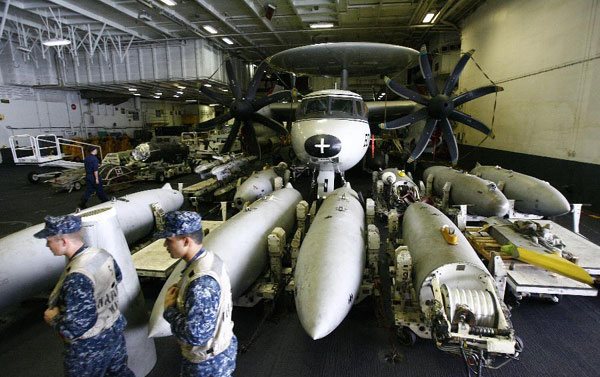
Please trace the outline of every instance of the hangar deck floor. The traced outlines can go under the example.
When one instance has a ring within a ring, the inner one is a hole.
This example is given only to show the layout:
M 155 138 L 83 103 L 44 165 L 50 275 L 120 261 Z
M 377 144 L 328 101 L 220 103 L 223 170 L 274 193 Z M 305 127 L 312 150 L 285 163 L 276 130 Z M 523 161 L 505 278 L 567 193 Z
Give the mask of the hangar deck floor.
M 304 333 L 295 312 L 286 310 L 284 303 L 277 305 L 272 315 L 262 322 L 263 314 L 269 306 L 260 304 L 253 308 L 234 308 L 235 328 L 241 347 L 249 346 L 238 356 L 235 377 L 354 376 L 448 376 L 467 375 L 462 361 L 438 350 L 431 341 L 419 340 L 412 348 L 404 348 L 398 344 L 392 331 L 375 315 L 374 300 L 367 299 L 353 309 L 340 327 L 324 339 L 313 341 Z M 517 334 L 524 340 L 525 348 L 520 361 L 514 361 L 497 371 L 489 371 L 492 376 L 599 376 L 600 360 L 597 354 L 600 344 L 600 300 L 596 297 L 572 297 L 564 296 L 558 305 L 529 299 L 512 310 L 512 321 Z M 0 368 L 2 376 L 62 376 L 61 341 L 43 321 L 44 300 L 39 298 L 0 312 Z M 42 221 L 46 214 L 64 214 L 73 211 L 82 193 L 53 193 L 47 186 L 27 184 L 26 174 L 31 168 L 0 165 L 0 237 Z M 158 360 L 149 377 L 178 376 L 179 352 L 175 340 L 171 337 L 156 339 Z M 581 233 L 600 245 L 600 219 L 582 215 Z M 160 288 L 161 283 L 148 281 L 142 283 L 149 310 Z M 348 177 L 351 182 L 369 187 L 370 176 L 354 172 Z M 141 183 L 117 194 L 129 193 L 159 186 L 155 183 Z M 198 180 L 193 174 L 170 181 L 192 183 Z M 397 356 L 397 364 L 391 364 L 386 361 L 388 355 L 394 350 Z M 566 216 L 556 221 L 568 227 L 570 219 Z

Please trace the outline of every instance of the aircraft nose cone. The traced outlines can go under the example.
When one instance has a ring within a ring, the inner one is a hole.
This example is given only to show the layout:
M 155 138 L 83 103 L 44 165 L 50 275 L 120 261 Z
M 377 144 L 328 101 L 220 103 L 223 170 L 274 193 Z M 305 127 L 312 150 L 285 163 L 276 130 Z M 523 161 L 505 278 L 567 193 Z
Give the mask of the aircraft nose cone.
M 324 158 L 333 157 L 339 154 L 342 147 L 340 139 L 332 135 L 324 134 L 318 134 L 310 137 L 305 141 L 304 146 L 305 150 L 310 156 L 320 158 Z

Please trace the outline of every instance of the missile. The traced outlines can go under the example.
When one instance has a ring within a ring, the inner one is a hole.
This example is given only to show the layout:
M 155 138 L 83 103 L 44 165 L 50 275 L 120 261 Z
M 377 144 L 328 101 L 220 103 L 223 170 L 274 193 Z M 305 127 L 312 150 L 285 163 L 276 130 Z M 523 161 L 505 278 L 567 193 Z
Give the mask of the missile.
M 498 189 L 495 183 L 483 179 L 476 176 L 461 172 L 450 167 L 440 166 L 434 166 L 426 169 L 423 176 L 426 181 L 431 174 L 433 177 L 433 190 L 436 195 L 442 196 L 444 186 L 447 182 L 451 182 L 450 199 L 455 204 L 468 204 L 467 211 L 472 214 L 486 217 L 495 216 L 501 217 L 507 214 L 509 209 L 509 202 L 502 192 Z
M 333 191 L 323 202 L 308 231 L 299 252 L 294 278 L 295 284 L 295 299 L 298 316 L 305 331 L 315 340 L 326 336 L 336 329 L 349 312 L 358 295 L 365 266 L 365 213 L 358 199 L 357 193 L 351 189 L 350 184 Z
M 222 180 L 229 177 L 241 169 L 241 167 L 256 159 L 256 156 L 250 156 L 248 157 L 236 158 L 224 164 L 212 168 L 210 174 L 214 176 L 218 180 Z
M 429 204 L 417 202 L 410 205 L 404 215 L 402 227 L 403 238 L 411 257 L 413 285 L 425 322 L 432 324 L 431 330 L 423 328 L 415 330 L 424 337 L 435 338 L 439 348 L 451 352 L 470 347 L 483 349 L 487 352 L 503 354 L 515 354 L 515 340 L 512 326 L 504 314 L 493 278 L 468 242 L 466 238 L 444 214 Z M 491 336 L 490 341 L 486 340 L 486 336 Z
M 45 245 L 47 240 L 34 238 L 33 234 L 43 229 L 45 225 L 41 223 L 12 234 L 0 239 L 0 309 L 19 302 L 45 289 L 51 289 L 57 281 L 65 265 L 65 260 L 54 256 Z M 151 207 L 152 203 L 159 203 L 165 211 L 171 211 L 179 209 L 183 203 L 183 195 L 172 188 L 169 184 L 165 184 L 161 189 L 153 189 L 127 195 L 112 201 L 107 202 L 88 208 L 92 210 L 114 207 L 117 213 L 117 218 L 127 240 L 130 244 L 149 234 L 154 226 L 154 218 Z
M 148 321 L 148 314 L 145 307 L 145 302 L 133 260 L 124 235 L 117 218 L 117 210 L 113 207 L 105 207 L 98 209 L 87 210 L 80 213 L 82 220 L 83 237 L 87 245 L 107 250 L 113 257 L 119 266 L 122 273 L 122 280 L 118 288 L 120 310 L 127 320 L 127 326 L 124 334 L 127 346 L 128 360 L 128 366 L 136 376 L 146 376 L 152 369 L 157 360 L 154 340 L 147 337 Z
M 503 182 L 503 186 L 502 191 L 507 198 L 515 200 L 514 208 L 519 212 L 533 214 L 547 217 L 551 217 L 563 215 L 570 211 L 570 205 L 566 198 L 555 188 L 545 181 L 527 175 L 502 168 L 498 166 L 482 166 L 478 164 L 470 173 L 485 179 L 494 182 L 499 185 Z
M 257 199 L 271 193 L 274 189 L 274 179 L 278 176 L 273 167 L 265 170 L 254 173 L 241 184 L 236 190 L 234 197 L 234 204 L 240 211 L 246 202 L 252 203 Z
M 223 260 L 227 268 L 231 283 L 233 300 L 238 298 L 252 285 L 265 269 L 268 263 L 268 250 L 267 237 L 275 227 L 282 227 L 288 235 L 292 232 L 295 220 L 296 206 L 302 199 L 300 193 L 289 184 L 285 188 L 276 191 L 258 200 L 225 222 L 206 236 L 203 241 L 203 245 L 207 250 L 211 250 Z M 149 336 L 154 337 L 171 336 L 171 330 L 169 325 L 163 318 L 165 292 L 174 284 L 177 283 L 186 263 L 182 260 L 177 265 L 165 283 L 156 301 L 151 314 Z
M 242 158 L 242 154 L 229 154 L 221 156 L 217 155 L 212 155 L 213 161 L 199 164 L 195 167 L 194 172 L 200 175 L 204 178 L 204 176 L 210 174 L 211 170 L 214 168 L 227 163 L 233 160 Z

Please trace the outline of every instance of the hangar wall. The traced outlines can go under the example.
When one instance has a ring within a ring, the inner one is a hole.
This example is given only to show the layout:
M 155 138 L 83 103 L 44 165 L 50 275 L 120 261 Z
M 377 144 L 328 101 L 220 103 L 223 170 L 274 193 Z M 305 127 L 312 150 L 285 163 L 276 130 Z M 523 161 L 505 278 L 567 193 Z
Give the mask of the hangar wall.
M 498 95 L 494 126 L 495 139 L 488 138 L 481 146 L 489 148 L 594 164 L 600 164 L 600 150 L 597 145 L 600 138 L 600 76 L 600 0 L 507 0 L 503 1 L 488 1 L 464 22 L 462 37 L 462 51 L 476 48 L 475 59 L 490 78 L 506 89 Z M 463 110 L 491 125 L 494 96 L 490 95 L 468 103 Z M 469 63 L 461 76 L 459 90 L 463 91 L 490 84 L 475 64 Z M 467 127 L 460 125 L 457 131 L 463 144 L 476 145 L 483 139 L 483 135 Z
M 499 165 L 547 180 L 564 193 L 570 202 L 591 204 L 593 211 L 600 212 L 600 182 L 596 179 L 600 174 L 600 93 L 597 89 L 600 85 L 600 0 L 506 0 L 486 2 L 464 22 L 462 37 L 462 50 L 476 49 L 474 58 L 491 79 L 506 90 L 498 94 L 493 129 L 496 137 L 484 139 L 484 135 L 462 125 L 455 130 L 460 144 L 461 166 L 470 170 L 476 163 Z M 494 96 L 490 95 L 467 103 L 462 109 L 488 125 L 492 124 Z M 466 67 L 461 77 L 459 88 L 460 92 L 491 84 L 472 61 Z
M 226 85 L 226 77 L 223 52 L 202 39 L 194 40 L 160 42 L 149 45 L 132 46 L 123 56 L 113 48 L 103 54 L 97 50 L 91 58 L 81 49 L 76 57 L 63 50 L 63 59 L 58 59 L 56 50 L 51 49 L 43 56 L 39 50 L 35 50 L 28 56 L 9 44 L 0 56 L 0 99 L 7 100 L 0 104 L 0 146 L 8 146 L 10 135 L 27 134 L 35 135 L 51 133 L 66 137 L 84 137 L 89 134 L 95 135 L 99 132 L 122 132 L 132 136 L 135 129 L 140 129 L 147 125 L 181 125 L 187 114 L 193 119 L 205 119 L 215 113 L 214 109 L 206 106 L 193 105 L 165 100 L 133 99 L 115 106 L 92 103 L 81 97 L 77 87 L 90 85 L 135 84 L 153 85 L 158 82 L 184 80 L 194 81 L 209 79 Z M 249 82 L 251 74 L 250 66 L 234 58 L 234 66 L 241 85 L 245 86 Z M 187 88 L 194 91 L 198 88 Z

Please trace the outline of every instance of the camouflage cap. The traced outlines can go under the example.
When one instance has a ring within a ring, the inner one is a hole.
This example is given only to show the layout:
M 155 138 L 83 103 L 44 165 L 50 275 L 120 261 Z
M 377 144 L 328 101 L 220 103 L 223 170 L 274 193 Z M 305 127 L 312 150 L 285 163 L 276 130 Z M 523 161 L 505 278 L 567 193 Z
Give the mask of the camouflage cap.
M 81 229 L 82 222 L 80 216 L 68 215 L 63 216 L 47 216 L 44 218 L 45 222 L 45 228 L 42 230 L 34 234 L 34 237 L 42 239 L 61 234 L 65 234 L 77 232 Z
M 165 220 L 164 229 L 153 234 L 153 238 L 157 239 L 193 233 L 202 229 L 201 217 L 199 213 L 188 211 L 175 211 L 165 214 Z

